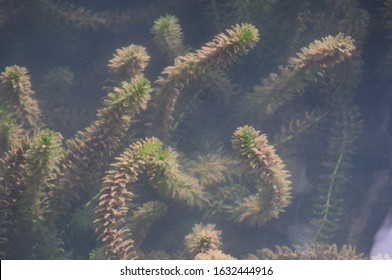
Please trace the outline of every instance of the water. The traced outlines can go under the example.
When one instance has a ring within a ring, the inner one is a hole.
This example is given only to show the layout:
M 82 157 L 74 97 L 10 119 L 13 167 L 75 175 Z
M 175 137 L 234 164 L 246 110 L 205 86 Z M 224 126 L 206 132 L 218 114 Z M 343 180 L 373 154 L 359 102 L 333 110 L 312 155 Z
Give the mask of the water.
M 390 216 L 392 195 L 390 179 L 391 127 L 389 102 L 391 93 L 390 68 L 391 13 L 381 1 L 162 1 L 49 1 L 5 1 L 0 2 L 1 70 L 16 64 L 27 68 L 45 127 L 62 133 L 65 158 L 54 162 L 61 170 L 51 170 L 42 181 L 29 184 L 35 177 L 26 173 L 21 188 L 15 193 L 6 173 L 6 164 L 2 163 L 2 208 L 7 214 L 0 221 L 4 241 L 0 250 L 3 258 L 116 258 L 102 248 L 102 237 L 97 236 L 94 210 L 104 191 L 101 187 L 105 173 L 128 146 L 147 137 L 158 137 L 165 147 L 172 147 L 179 155 L 177 162 L 182 175 L 174 168 L 174 160 L 169 162 L 172 177 L 162 186 L 148 179 L 156 162 L 140 171 L 139 180 L 126 186 L 135 196 L 126 203 L 121 226 L 130 228 L 129 240 L 135 239 L 135 254 L 140 258 L 192 258 L 185 247 L 185 238 L 196 224 L 214 224 L 217 231 L 221 231 L 219 244 L 209 244 L 238 259 L 248 258 L 259 249 L 312 243 L 342 246 L 351 245 L 366 258 L 376 255 L 392 255 Z M 145 47 L 150 59 L 143 76 L 152 83 L 151 99 L 145 110 L 134 117 L 137 121 L 131 124 L 124 121 L 120 130 L 113 129 L 114 123 L 107 126 L 114 130 L 97 130 L 96 113 L 108 93 L 121 86 L 121 79 L 109 72 L 107 65 L 117 50 L 132 44 Z M 268 191 L 273 186 L 279 190 L 281 173 L 269 180 L 271 161 L 252 171 L 240 158 L 231 144 L 234 130 L 247 124 L 265 135 L 290 174 L 291 199 L 264 223 L 259 220 L 274 197 Z M 173 57 L 198 50 L 220 33 L 242 23 L 249 23 L 261 33 L 259 41 L 251 31 L 242 37 L 247 54 L 237 53 L 214 55 L 190 69 L 188 64 L 172 81 L 163 70 L 173 64 Z M 176 39 L 156 39 L 151 31 L 153 24 L 166 15 L 174 16 L 172 26 L 179 28 L 171 33 Z M 179 180 L 181 185 L 194 183 L 204 189 L 204 196 L 196 195 L 196 203 L 191 203 L 187 191 L 183 200 L 175 189 Z M 81 140 L 71 149 L 75 133 L 89 126 L 96 129 L 95 139 L 101 144 L 85 151 L 82 143 L 96 143 L 80 135 L 75 138 Z M 137 208 L 150 201 L 158 201 L 161 208 L 150 210 L 144 220 L 135 218 Z M 0 105 L 18 123 L 20 119 L 8 99 L 2 97 Z M 247 208 L 244 199 L 258 193 L 256 208 Z M 173 93 L 178 95 L 173 107 L 165 107 Z M 1 153 L 10 149 L 9 145 L 2 141 Z M 157 159 L 162 160 L 171 153 L 163 151 Z M 165 87 L 157 81 L 160 76 L 169 86 Z M 21 205 L 25 199 L 30 202 L 25 210 Z M 43 212 L 42 216 L 36 213 L 35 206 Z M 316 49 L 323 55 L 314 57 Z M 131 126 L 126 134 L 119 132 Z M 332 44 L 336 50 L 328 53 Z M 319 60 L 328 54 L 330 59 Z M 169 42 L 167 50 L 163 44 Z

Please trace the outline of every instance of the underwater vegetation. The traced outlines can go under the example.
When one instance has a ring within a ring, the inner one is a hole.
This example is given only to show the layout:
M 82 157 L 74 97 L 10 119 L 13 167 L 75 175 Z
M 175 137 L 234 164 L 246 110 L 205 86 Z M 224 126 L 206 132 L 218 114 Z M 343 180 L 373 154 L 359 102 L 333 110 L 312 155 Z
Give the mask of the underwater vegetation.
M 375 1 L 373 5 L 353 0 L 290 1 L 286 0 L 246 1 L 233 0 L 155 1 L 84 1 L 82 6 L 78 1 L 52 0 L 17 1 L 0 0 L 0 26 L 2 67 L 0 80 L 0 258 L 6 259 L 369 259 L 374 235 L 391 208 L 392 193 L 390 175 L 391 140 L 389 106 L 391 86 L 389 77 L 392 1 Z M 385 44 L 371 45 L 375 38 Z M 368 97 L 370 91 L 378 93 Z

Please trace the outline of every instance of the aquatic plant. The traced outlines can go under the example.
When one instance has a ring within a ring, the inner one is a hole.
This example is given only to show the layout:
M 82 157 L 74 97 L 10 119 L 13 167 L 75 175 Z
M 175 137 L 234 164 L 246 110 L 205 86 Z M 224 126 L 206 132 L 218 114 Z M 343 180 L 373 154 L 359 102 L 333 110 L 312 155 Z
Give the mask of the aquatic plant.
M 135 242 L 140 246 L 143 242 L 151 228 L 156 222 L 158 220 L 166 214 L 167 208 L 166 204 L 160 201 L 151 201 L 145 203 L 132 212 L 133 214 L 128 221 L 127 225 L 130 229 L 132 233 L 132 236 Z
M 284 165 L 280 158 L 276 155 L 273 147 L 269 145 L 265 135 L 261 135 L 254 128 L 247 126 L 236 129 L 233 135 L 232 145 L 240 157 L 245 163 L 250 171 L 255 175 L 257 183 L 256 184 L 257 194 L 244 198 L 244 201 L 240 203 L 238 210 L 238 216 L 236 220 L 240 222 L 246 222 L 251 225 L 256 226 L 260 226 L 264 224 L 271 218 L 277 218 L 279 214 L 289 205 L 291 199 L 289 183 L 291 182 L 286 179 L 290 176 L 284 169 Z
M 183 34 L 182 29 L 177 18 L 170 15 L 166 15 L 155 20 L 154 24 L 151 30 L 152 34 L 154 34 L 154 42 L 158 45 L 160 50 L 171 60 L 172 60 L 181 55 L 184 55 L 187 51 L 188 47 L 185 46 L 183 40 Z
M 1 156 L 7 151 L 11 148 L 11 144 L 16 145 L 20 144 L 20 141 L 22 137 L 22 129 L 16 123 L 14 119 L 11 115 L 6 113 L 3 109 L 0 109 L 0 156 Z
M 197 182 L 179 171 L 176 161 L 177 154 L 172 149 L 162 149 L 162 144 L 157 138 L 152 138 L 132 144 L 117 160 L 115 163 L 111 165 L 112 169 L 108 171 L 103 181 L 99 203 L 96 209 L 96 217 L 95 223 L 99 241 L 102 243 L 101 248 L 106 258 L 125 259 L 133 258 L 138 255 L 134 250 L 130 230 L 124 226 L 125 221 L 125 217 L 128 211 L 127 203 L 134 195 L 132 192 L 127 190 L 127 186 L 137 181 L 142 168 L 146 169 L 147 175 L 158 193 L 169 197 L 176 201 L 185 203 L 192 207 L 195 206 L 201 206 L 203 196 L 202 189 L 198 187 Z M 142 216 L 139 208 L 135 222 L 141 222 Z
M 320 186 L 320 202 L 316 204 L 315 209 L 316 217 L 311 221 L 317 226 L 313 239 L 315 241 L 321 239 L 327 240 L 330 236 L 334 234 L 339 226 L 340 217 L 342 213 L 341 207 L 342 201 L 340 194 L 344 189 L 349 177 L 347 170 L 351 167 L 351 156 L 355 153 L 353 145 L 357 139 L 362 129 L 362 121 L 357 107 L 351 108 L 342 108 L 342 111 L 338 112 L 337 121 L 332 131 L 332 136 L 329 143 L 328 156 L 328 161 L 323 163 L 329 172 L 325 176 L 324 186 Z
M 22 144 L 8 152 L 0 164 L 1 173 L 1 191 L 4 196 L 2 200 L 2 213 L 1 226 L 4 231 L 1 238 L 6 241 L 4 250 L 0 250 L 9 258 L 59 258 L 62 252 L 61 245 L 61 241 L 56 238 L 56 232 L 52 226 L 50 219 L 50 215 L 49 200 L 52 195 L 53 187 L 51 182 L 58 170 L 58 164 L 61 158 L 62 152 L 60 135 L 49 130 L 43 130 L 36 133 L 31 140 L 26 138 L 22 140 Z
M 34 92 L 31 88 L 30 77 L 25 67 L 21 67 L 14 65 L 15 66 L 6 67 L 5 71 L 0 74 L 0 98 L 3 109 L 9 114 L 10 114 L 16 119 L 18 123 L 28 135 L 32 135 L 36 131 L 42 126 L 41 119 L 41 112 L 38 107 L 37 102 L 34 97 Z
M 70 62 L 67 68 L 50 67 L 52 71 L 36 66 L 29 67 L 35 76 L 46 73 L 35 96 L 26 67 L 7 66 L 0 76 L 0 189 L 0 253 L 2 258 L 35 258 L 150 259 L 154 258 L 235 259 L 249 253 L 241 247 L 250 239 L 263 248 L 248 258 L 289 259 L 362 259 L 353 248 L 344 245 L 351 218 L 360 206 L 348 210 L 351 196 L 360 196 L 351 186 L 356 165 L 352 158 L 362 150 L 355 147 L 363 129 L 363 119 L 356 95 L 363 67 L 362 54 L 367 31 L 369 13 L 353 1 L 282 1 L 195 1 L 200 22 L 184 20 L 187 1 L 150 2 L 117 11 L 108 6 L 82 7 L 66 1 L 36 0 L 25 6 L 9 1 L 0 10 L 0 26 L 10 26 L 11 18 L 2 16 L 6 10 L 18 20 L 31 7 L 43 17 L 27 17 L 37 29 L 45 28 L 65 36 L 75 43 L 75 49 L 83 48 L 89 38 L 102 48 L 95 48 L 103 54 L 98 60 L 90 50 L 84 61 L 78 58 L 77 68 Z M 94 118 L 84 117 L 81 107 L 47 112 L 63 104 L 62 94 L 77 99 L 73 89 L 80 87 L 82 91 L 93 91 L 102 86 L 106 95 Z M 60 134 L 44 128 L 61 129 L 73 119 L 78 130 L 72 138 L 67 130 L 64 144 Z M 116 37 L 119 32 L 132 35 L 130 45 L 124 47 L 106 39 Z M 108 74 L 101 86 L 97 81 L 103 62 L 108 59 Z M 289 232 L 293 223 L 303 225 L 309 230 L 292 237 Z M 303 168 L 300 179 L 285 165 L 286 161 Z M 289 178 L 295 185 L 307 183 L 310 187 L 302 192 L 291 188 Z M 298 243 L 291 248 L 279 245 L 274 252 L 267 249 L 272 243 L 289 244 Z M 111 59 L 106 52 L 112 43 L 117 49 Z M 71 56 L 72 50 L 60 49 L 66 60 Z M 89 124 L 84 129 L 77 121 L 83 118 Z M 194 48 L 186 43 L 198 44 L 207 41 L 201 48 Z M 304 241 L 338 245 L 313 244 L 301 246 Z M 80 80 L 88 80 L 88 86 L 80 86 Z M 108 44 L 103 47 L 99 42 L 103 37 Z M 259 44 L 259 29 L 264 41 Z M 45 95 L 51 91 L 57 91 L 57 95 Z M 213 28 L 219 34 L 212 38 Z M 247 228 L 253 226 L 254 236 Z
M 195 256 L 195 260 L 234 260 L 237 259 L 233 257 L 227 254 L 226 254 L 219 250 L 209 250 L 205 253 L 200 253 Z
M 40 8 L 46 10 L 56 18 L 66 23 L 74 26 L 78 28 L 88 28 L 96 31 L 103 28 L 118 32 L 124 29 L 124 26 L 141 20 L 145 16 L 152 16 L 157 11 L 151 7 L 147 9 L 134 10 L 130 9 L 120 12 L 115 12 L 105 11 L 95 12 L 84 7 L 79 7 L 72 3 L 66 2 L 67 1 L 62 2 L 50 0 L 36 0 L 37 3 Z
M 343 246 L 339 251 L 338 246 L 334 245 L 316 244 L 312 243 L 310 244 L 306 244 L 303 248 L 295 244 L 292 249 L 286 246 L 276 246 L 275 252 L 271 250 L 267 249 L 256 250 L 256 256 L 250 256 L 251 259 L 284 260 L 357 260 L 364 259 L 364 255 L 356 253 L 355 247 L 347 246 Z
M 222 33 L 216 36 L 213 40 L 197 51 L 183 56 L 177 57 L 173 66 L 166 67 L 161 73 L 166 76 L 159 78 L 156 82 L 158 88 L 156 89 L 157 95 L 155 101 L 152 105 L 155 110 L 152 120 L 153 130 L 162 131 L 163 138 L 167 138 L 173 123 L 173 119 L 172 114 L 174 110 L 182 88 L 192 80 L 204 73 L 216 69 L 223 68 L 235 61 L 238 56 L 246 54 L 251 49 L 255 46 L 259 39 L 259 32 L 255 27 L 249 24 L 243 24 L 241 25 L 236 25 L 231 28 L 226 30 L 226 34 Z
M 125 136 L 132 121 L 133 116 L 145 108 L 150 97 L 149 94 L 151 90 L 149 81 L 141 77 L 137 77 L 129 82 L 123 82 L 120 87 L 114 88 L 113 92 L 109 93 L 104 101 L 104 107 L 97 112 L 97 120 L 83 131 L 79 131 L 74 138 L 70 139 L 66 143 L 68 147 L 60 164 L 61 174 L 58 185 L 54 191 L 53 206 L 58 211 L 64 211 L 70 207 L 77 201 L 84 192 L 88 197 L 96 191 L 96 185 L 99 179 L 97 172 L 104 166 L 113 155 L 115 151 L 121 144 L 121 140 Z
M 294 98 L 295 94 L 300 95 L 308 83 L 312 81 L 316 81 L 324 75 L 324 71 L 342 62 L 351 56 L 355 49 L 352 38 L 346 37 L 341 33 L 336 36 L 329 36 L 324 38 L 320 41 L 316 40 L 307 47 L 302 49 L 300 54 L 299 52 L 296 57 L 289 59 L 289 64 L 284 67 L 279 67 L 279 74 L 272 73 L 268 78 L 264 79 L 261 86 L 256 86 L 252 94 L 248 95 L 243 106 L 249 109 L 246 111 L 255 114 L 260 118 L 271 116 L 276 112 L 278 108 L 289 102 Z
M 196 224 L 193 228 L 191 233 L 185 236 L 185 245 L 187 254 L 192 258 L 196 257 L 198 254 L 202 253 L 204 254 L 210 251 L 217 251 L 221 246 L 221 231 L 215 230 L 215 225 L 211 224 L 204 226 L 201 224 Z
M 145 69 L 148 64 L 150 57 L 144 47 L 131 44 L 133 45 L 116 50 L 115 54 L 108 64 L 109 72 L 112 76 L 114 80 L 120 83 L 124 81 L 128 81 L 129 82 L 131 78 L 143 75 Z

